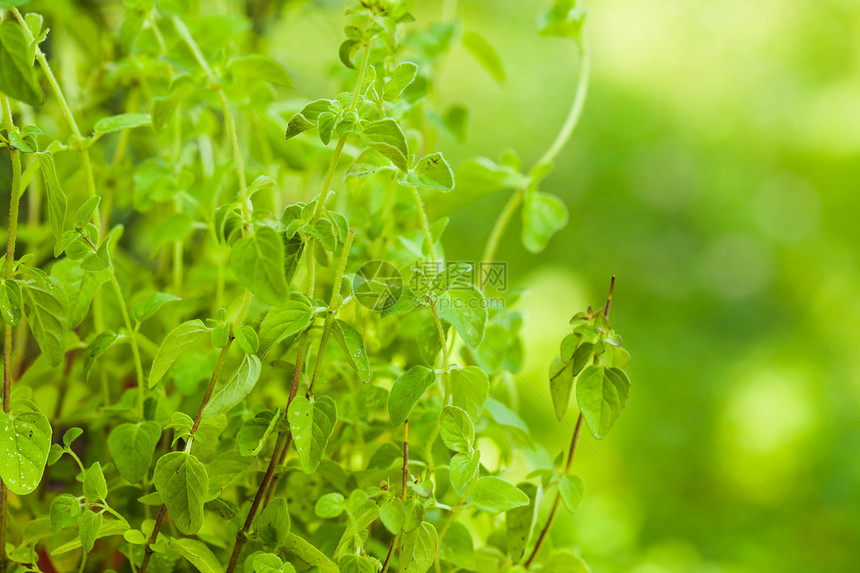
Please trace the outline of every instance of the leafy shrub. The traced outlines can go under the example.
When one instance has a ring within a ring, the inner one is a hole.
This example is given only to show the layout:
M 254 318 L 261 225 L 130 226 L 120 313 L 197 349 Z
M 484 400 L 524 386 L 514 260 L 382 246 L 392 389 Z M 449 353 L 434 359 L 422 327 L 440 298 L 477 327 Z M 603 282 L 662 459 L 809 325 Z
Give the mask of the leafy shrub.
M 545 543 L 560 506 L 575 513 L 584 495 L 584 484 L 569 472 L 583 423 L 598 440 L 608 433 L 628 398 L 627 354 L 608 322 L 609 306 L 576 314 L 548 375 L 556 413 L 563 420 L 574 391 L 579 410 L 568 454 L 528 474 L 514 463 L 513 449 L 532 445 L 528 428 L 516 412 L 515 379 L 523 358 L 516 290 L 504 293 L 491 272 L 496 247 L 512 216 L 521 209 L 524 246 L 539 252 L 568 219 L 563 202 L 537 189 L 576 125 L 585 98 L 589 62 L 580 35 L 584 13 L 570 0 L 559 0 L 541 19 L 541 33 L 573 38 L 584 56 L 580 83 L 569 118 L 547 153 L 526 173 L 512 151 L 497 161 L 475 157 L 454 171 L 434 146 L 439 134 L 463 137 L 467 110 L 434 108 L 434 73 L 454 42 L 465 45 L 497 80 L 505 73 L 490 44 L 451 18 L 428 27 L 415 25 L 405 5 L 393 0 L 365 0 L 347 11 L 346 39 L 338 50 L 352 85 L 337 95 L 298 103 L 283 96 L 293 83 L 286 69 L 267 54 L 257 30 L 272 16 L 268 2 L 248 4 L 249 16 L 201 14 L 189 0 L 126 0 L 124 7 L 78 8 L 81 28 L 103 60 L 82 85 L 74 112 L 45 53 L 64 58 L 68 44 L 51 38 L 42 16 L 11 0 L 0 29 L 0 86 L 5 124 L 0 139 L 9 152 L 11 194 L 7 251 L 0 302 L 4 324 L 4 391 L 0 442 L 1 512 L 0 570 L 269 571 L 401 571 L 527 569 L 586 570 L 578 555 Z M 448 209 L 503 189 L 514 190 L 478 265 L 445 261 L 440 241 L 448 218 L 429 219 L 424 203 Z M 498 463 L 484 465 L 483 439 L 498 451 Z M 48 20 L 68 15 L 61 4 L 44 4 Z M 308 200 L 284 205 L 286 197 L 302 195 Z M 19 201 L 27 218 L 19 225 Z

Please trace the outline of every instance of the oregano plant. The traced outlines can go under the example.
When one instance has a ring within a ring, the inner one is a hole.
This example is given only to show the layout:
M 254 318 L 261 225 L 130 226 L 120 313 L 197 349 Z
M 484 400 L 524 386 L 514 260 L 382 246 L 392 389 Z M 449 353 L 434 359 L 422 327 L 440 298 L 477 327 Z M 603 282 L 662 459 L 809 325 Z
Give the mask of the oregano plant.
M 507 79 L 502 61 L 478 30 L 465 29 L 450 1 L 439 22 L 416 22 L 406 1 L 362 0 L 347 9 L 333 93 L 307 92 L 267 48 L 266 29 L 281 16 L 277 3 L 234 2 L 238 9 L 220 14 L 193 0 L 135 0 L 83 7 L 25 0 L 0 0 L 0 97 L 9 201 L 7 246 L 0 289 L 4 368 L 0 446 L 0 571 L 351 572 L 490 570 L 587 571 L 581 554 L 550 540 L 559 509 L 577 512 L 586 487 L 571 471 L 583 426 L 599 441 L 611 430 L 629 397 L 628 354 L 609 322 L 610 305 L 577 313 L 549 371 L 549 396 L 560 421 L 574 402 L 578 412 L 568 448 L 551 467 L 524 467 L 514 449 L 540 450 L 517 408 L 524 348 L 519 296 L 495 259 L 500 239 L 519 210 L 524 248 L 539 253 L 568 220 L 564 202 L 539 188 L 577 125 L 586 98 L 590 63 L 582 32 L 585 13 L 575 0 L 558 0 L 538 18 L 540 35 L 570 38 L 581 54 L 580 76 L 570 113 L 545 154 L 527 171 L 513 150 L 494 160 L 478 156 L 453 167 L 444 154 L 446 138 L 466 138 L 468 108 L 438 106 L 438 74 L 450 50 L 462 45 L 496 82 Z M 504 189 L 512 192 L 478 260 L 448 261 L 443 240 L 448 218 L 431 216 L 433 205 L 464 205 Z

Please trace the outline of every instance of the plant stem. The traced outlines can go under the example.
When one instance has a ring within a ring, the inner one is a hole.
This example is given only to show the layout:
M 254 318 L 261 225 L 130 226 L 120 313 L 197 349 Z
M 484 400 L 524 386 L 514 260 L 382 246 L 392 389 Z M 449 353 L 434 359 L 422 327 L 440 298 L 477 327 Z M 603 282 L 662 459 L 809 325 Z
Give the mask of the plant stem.
M 409 451 L 408 444 L 408 417 L 404 422 L 404 431 L 403 454 L 402 479 L 402 484 L 401 499 L 405 504 L 406 498 L 406 493 L 408 474 L 408 455 Z
M 429 257 L 432 262 L 436 262 L 436 255 L 434 243 L 429 223 L 420 194 L 415 186 L 408 186 L 411 192 L 415 201 L 418 212 L 420 223 L 425 236 L 425 240 L 428 244 L 429 253 Z
M 572 105 L 564 124 L 553 143 L 535 165 L 540 166 L 554 161 L 569 141 L 580 119 L 588 91 L 591 71 L 591 56 L 587 43 L 583 42 L 580 46 L 580 55 L 581 63 L 577 88 Z
M 393 537 L 387 554 L 383 565 L 380 573 L 387 573 L 389 566 L 395 550 L 399 542 L 400 538 L 400 533 L 399 533 Z
M 85 172 L 87 187 L 90 198 L 97 195 L 92 165 L 87 146 L 68 103 L 54 75 L 45 55 L 37 45 L 35 51 L 35 56 L 47 79 L 60 107 L 61 112 L 70 128 L 76 145 L 80 152 Z M 12 8 L 11 12 L 20 24 L 29 42 L 33 44 L 35 40 L 29 27 L 26 23 L 24 18 L 16 8 Z M 97 208 L 94 214 L 97 220 L 100 220 Z M 101 229 L 103 235 L 104 228 Z
M 233 116 L 229 108 L 229 103 L 220 85 L 214 88 L 218 95 L 232 147 L 239 181 L 240 190 L 241 206 L 243 221 L 243 236 L 247 236 L 247 227 L 250 223 L 249 200 L 245 172 L 244 160 L 240 149 Z
M 610 284 L 609 291 L 603 314 L 606 319 L 610 318 L 609 317 L 611 305 L 612 297 L 614 289 L 615 281 L 616 276 L 612 274 Z
M 312 220 L 316 220 L 320 215 L 325 204 L 328 198 L 334 174 L 336 170 L 339 160 L 347 139 L 347 133 L 338 138 L 328 167 L 318 199 L 313 212 Z
M 526 186 L 522 186 L 515 191 L 506 204 L 502 212 L 495 222 L 482 257 L 482 261 L 486 263 L 492 262 L 502 237 L 511 219 L 523 200 L 525 192 Z M 479 279 L 483 283 L 483 276 Z M 483 284 L 478 285 L 483 289 Z
M 557 514 L 561 502 L 560 493 L 557 492 L 546 523 L 540 533 L 533 550 L 523 566 L 528 570 L 534 561 L 543 545 L 550 531 Z M 564 476 L 568 475 L 573 461 L 583 422 L 583 416 L 581 412 L 577 419 L 564 471 Z
M 340 291 L 345 270 L 346 264 L 355 233 L 355 230 L 350 230 L 341 252 L 340 260 L 333 285 L 333 289 L 329 306 L 329 311 L 324 322 L 323 331 L 320 340 L 313 373 L 306 394 L 311 395 L 315 384 L 320 374 L 327 344 L 330 334 L 334 317 L 340 305 Z
M 119 304 L 121 313 L 128 335 L 133 357 L 136 375 L 138 383 L 138 413 L 140 418 L 144 419 L 144 395 L 145 387 L 143 371 L 139 348 L 137 343 L 136 332 L 132 325 L 128 309 L 123 295 L 112 266 L 108 270 L 109 277 Z
M 157 536 L 166 516 L 167 512 L 166 506 L 162 505 L 156 519 L 152 533 L 146 544 L 143 558 L 140 569 L 140 573 L 145 573 L 153 553 L 152 545 L 157 541 Z
M 313 213 L 312 221 L 319 217 L 328 198 L 333 176 L 348 135 L 345 133 L 338 138 L 324 181 L 322 189 Z M 362 87 L 368 64 L 370 52 L 370 46 L 366 47 L 353 96 L 352 100 L 349 107 L 349 111 L 353 111 Z
M 21 154 L 19 150 L 10 147 L 12 170 L 7 246 L 4 274 L 5 279 L 11 279 L 15 255 L 18 217 L 18 208 L 21 191 Z M 10 406 L 10 400 L 13 370 L 13 326 L 4 320 L 4 353 L 3 404 L 3 412 L 8 413 Z M 8 493 L 6 484 L 0 479 L 0 573 L 5 572 L 8 564 L 8 557 L 6 552 L 7 506 Z M 14 126 L 9 98 L 3 94 L 2 101 L 7 131 L 11 131 Z
M 242 214 L 243 220 L 243 236 L 247 236 L 247 227 L 250 223 L 250 218 L 244 161 L 239 144 L 234 119 L 229 107 L 229 103 L 221 86 L 217 81 L 199 46 L 194 39 L 184 22 L 178 17 L 174 17 L 173 22 L 177 32 L 192 52 L 196 60 L 204 72 L 213 89 L 218 96 L 232 148 L 239 182 Z
M 227 355 L 234 339 L 231 333 L 227 343 L 220 352 L 196 416 L 193 423 L 189 440 L 193 440 L 193 435 L 197 430 L 202 419 L 204 409 L 208 403 L 221 372 Z M 146 544 L 144 558 L 141 565 L 140 573 L 145 573 L 153 552 L 151 545 L 157 541 L 157 536 L 167 513 L 166 505 L 162 504 L 151 535 Z M 251 292 L 246 289 L 242 304 L 233 323 L 234 327 L 240 324 L 244 317 L 251 300 Z M 178 452 L 184 448 L 177 448 Z
M 442 528 L 439 533 L 439 542 L 436 549 L 437 554 L 445 535 L 450 527 L 453 520 L 460 507 L 470 494 L 477 480 L 473 480 L 471 484 L 464 494 L 460 497 L 454 506 L 450 510 L 450 512 Z
M 447 342 L 438 312 L 435 299 L 431 299 L 430 307 L 432 311 L 436 324 L 442 348 L 443 360 L 443 387 L 444 391 L 442 408 L 447 404 L 449 393 L 450 383 L 449 360 L 449 352 Z M 432 474 L 435 469 L 432 454 L 432 449 L 440 430 L 441 419 L 434 426 L 433 430 L 427 442 L 425 453 L 428 472 Z
M 588 91 L 591 72 L 591 61 L 590 50 L 584 41 L 580 46 L 581 63 L 577 88 L 569 113 L 560 131 L 551 145 L 535 164 L 536 168 L 553 162 L 569 141 L 580 119 Z M 494 225 L 483 254 L 482 261 L 487 262 L 492 261 L 501 239 L 512 217 L 522 202 L 526 190 L 533 181 L 531 179 L 518 188 L 511 197 Z
M 291 440 L 291 432 L 287 428 L 279 434 L 266 472 L 253 501 L 247 517 L 242 528 L 236 535 L 236 540 L 227 569 L 225 573 L 230 573 L 234 570 L 246 538 L 246 533 L 250 528 L 263 499 L 267 489 L 272 482 L 275 470 L 289 447 Z M 286 421 L 291 402 L 297 394 L 303 363 L 305 350 L 309 331 L 305 331 L 300 337 L 298 345 L 296 362 L 292 378 L 290 392 L 283 416 Z

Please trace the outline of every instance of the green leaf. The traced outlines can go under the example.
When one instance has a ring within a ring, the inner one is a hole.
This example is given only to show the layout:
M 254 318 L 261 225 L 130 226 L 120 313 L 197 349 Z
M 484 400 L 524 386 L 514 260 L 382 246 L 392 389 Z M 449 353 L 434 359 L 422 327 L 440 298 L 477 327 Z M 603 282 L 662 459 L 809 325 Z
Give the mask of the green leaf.
M 283 546 L 289 534 L 291 523 L 286 500 L 280 496 L 267 504 L 257 519 L 256 529 L 261 541 L 265 546 L 277 548 Z
M 440 295 L 449 290 L 456 284 L 458 278 L 472 270 L 472 265 L 466 263 L 458 262 L 446 264 L 444 269 L 437 274 L 431 281 L 431 289 L 435 294 Z
M 111 237 L 108 236 L 95 253 L 87 255 L 81 262 L 81 268 L 90 272 L 97 272 L 106 270 L 111 268 L 111 264 L 109 248 Z
M 296 396 L 290 405 L 288 415 L 291 430 L 302 468 L 305 473 L 313 473 L 319 465 L 337 420 L 337 404 L 330 396 L 323 396 L 317 399 L 312 403 L 303 396 Z
M 91 197 L 78 208 L 75 218 L 75 227 L 84 230 L 91 221 L 100 202 L 100 198 L 96 196 L 95 197 Z
M 392 497 L 380 507 L 380 519 L 388 531 L 393 534 L 399 533 L 403 528 L 406 517 L 405 507 L 401 499 L 397 497 Z
M 203 507 L 209 487 L 209 480 L 205 467 L 195 456 L 184 452 L 170 452 L 158 459 L 153 476 L 153 482 L 165 505 L 174 523 L 181 533 L 192 536 L 198 532 L 203 522 Z
M 208 330 L 201 320 L 197 319 L 184 322 L 169 332 L 160 346 L 153 361 L 150 372 L 148 385 L 151 389 L 161 380 L 179 356 L 195 341 Z
M 407 159 L 408 155 L 408 147 L 402 130 L 395 120 L 389 118 L 368 123 L 361 133 L 362 138 L 366 141 L 369 146 L 378 151 L 388 158 L 394 166 L 404 172 L 408 171 Z
M 100 333 L 88 344 L 83 356 L 83 363 L 82 367 L 85 380 L 88 380 L 92 368 L 96 359 L 103 355 L 116 341 L 118 338 L 117 334 L 110 330 L 105 330 Z
M 569 550 L 560 550 L 554 552 L 544 563 L 541 567 L 541 571 L 545 573 L 591 573 L 591 570 L 585 562 L 580 557 Z
M 96 122 L 94 129 L 95 134 L 106 134 L 147 125 L 151 125 L 151 116 L 147 113 L 126 113 L 103 118 Z
M 413 408 L 429 387 L 435 383 L 436 379 L 435 371 L 422 366 L 418 365 L 411 368 L 395 380 L 389 395 L 388 410 L 392 424 L 398 426 L 406 420 Z
M 81 502 L 74 496 L 70 494 L 60 494 L 52 500 L 49 513 L 50 517 L 51 527 L 54 533 L 58 533 L 61 529 L 75 525 L 78 521 L 81 515 Z
M 105 272 L 93 273 L 83 271 L 78 263 L 68 258 L 63 258 L 55 263 L 51 269 L 51 276 L 62 284 L 64 292 L 68 294 L 68 328 L 75 328 L 80 325 L 87 316 L 91 302 L 96 292 L 103 284 L 109 280 L 109 274 Z
M 338 516 L 342 514 L 345 508 L 345 500 L 343 495 L 336 492 L 322 495 L 317 501 L 314 508 L 314 513 L 319 517 L 325 519 L 330 519 Z
M 566 508 L 572 513 L 577 512 L 585 495 L 585 485 L 582 479 L 576 476 L 563 476 L 559 482 L 559 492 L 562 500 Z
M 71 427 L 63 434 L 62 441 L 66 448 L 70 448 L 74 441 L 83 434 L 83 429 L 76 427 Z
M 23 310 L 23 302 L 21 286 L 16 280 L 12 279 L 0 280 L 0 312 L 4 321 L 8 324 L 14 326 L 20 322 Z
M 489 379 L 487 374 L 477 366 L 471 366 L 464 368 L 453 368 L 450 373 L 452 404 L 465 410 L 471 418 L 477 418 L 480 414 L 489 395 Z
M 253 54 L 236 58 L 230 61 L 227 66 L 227 70 L 233 77 L 238 79 L 257 80 L 264 81 L 291 88 L 294 84 L 287 71 L 280 63 L 269 57 L 257 54 Z
M 285 565 L 277 555 L 270 553 L 260 553 L 258 552 L 248 557 L 245 562 L 245 567 L 244 571 L 248 573 L 295 573 L 294 567 L 288 563 Z
M 378 561 L 369 557 L 355 554 L 344 554 L 338 560 L 338 566 L 341 573 L 377 573 L 378 569 Z
M 487 72 L 500 84 L 504 82 L 505 78 L 505 74 L 504 67 L 495 49 L 482 37 L 474 32 L 468 31 L 463 34 L 462 41 L 464 46 Z
M 102 522 L 98 528 L 95 538 L 96 539 L 112 536 L 121 535 L 130 528 L 127 522 L 116 520 Z M 80 536 L 78 536 L 51 551 L 51 555 L 60 555 L 79 548 L 82 546 Z
M 422 522 L 420 527 L 403 536 L 401 554 L 401 572 L 406 573 L 425 573 L 432 565 L 435 560 L 439 541 L 438 535 L 433 525 L 427 522 Z
M 46 356 L 51 366 L 59 366 L 65 356 L 66 318 L 68 311 L 68 303 L 66 299 L 66 294 L 58 281 L 48 276 L 39 281 L 29 281 L 22 284 L 24 305 L 27 315 L 27 321 L 39 347 Z
M 337 566 L 322 552 L 302 538 L 291 532 L 284 546 L 285 549 L 312 567 L 319 567 L 321 573 L 339 573 Z
M 440 435 L 445 445 L 450 449 L 457 452 L 471 452 L 472 450 L 475 438 L 475 432 L 473 424 L 468 414 L 461 408 L 454 406 L 445 406 L 442 411 L 440 419 Z
M 393 102 L 399 98 L 405 88 L 413 82 L 417 74 L 418 66 L 411 62 L 404 62 L 397 65 L 393 71 L 389 80 L 385 83 L 382 93 L 382 97 L 384 101 Z
M 313 128 L 317 126 L 317 122 L 321 114 L 326 113 L 330 113 L 335 110 L 333 101 L 326 99 L 320 99 L 311 102 L 305 106 L 302 110 L 291 118 L 286 129 L 286 139 L 288 140 L 305 131 Z
M 515 564 L 522 559 L 529 544 L 538 517 L 537 512 L 540 506 L 540 492 L 535 484 L 527 482 L 521 482 L 517 487 L 529 497 L 529 504 L 506 511 L 505 515 L 506 531 L 505 539 L 509 555 Z
M 552 36 L 557 37 L 570 38 L 579 41 L 580 39 L 586 15 L 585 9 L 577 5 L 579 0 L 555 0 L 551 9 L 541 14 L 538 19 L 538 29 L 541 36 L 548 37 Z
M 526 195 L 522 212 L 523 225 L 522 230 L 522 241 L 527 250 L 533 253 L 538 253 L 544 250 L 552 236 L 566 226 L 568 221 L 568 212 L 564 203 L 558 198 L 550 194 L 534 191 Z
M 160 292 L 154 292 L 144 300 L 132 306 L 131 311 L 132 318 L 139 322 L 144 322 L 156 314 L 165 304 L 182 300 L 181 298 L 171 294 Z
M 233 245 L 230 257 L 230 264 L 239 282 L 265 303 L 269 305 L 283 304 L 289 298 L 289 290 L 284 265 L 285 253 L 283 241 L 278 233 L 270 227 L 264 226 L 258 228 L 253 236 L 240 239 Z
M 446 292 L 437 299 L 437 307 L 439 316 L 450 322 L 466 344 L 474 348 L 478 346 L 483 339 L 488 319 L 486 300 L 478 289 L 472 286 L 468 288 L 460 288 Z
M 594 365 L 585 368 L 577 379 L 576 388 L 577 403 L 590 430 L 595 439 L 600 440 L 609 432 L 626 404 L 631 383 L 625 372 L 617 368 L 607 368 Z
M 45 101 L 45 95 L 37 80 L 34 67 L 35 45 L 30 43 L 22 27 L 14 19 L 10 18 L 0 23 L 0 91 L 13 98 L 33 106 L 41 106 Z
M 455 489 L 459 491 L 463 490 L 476 476 L 478 472 L 481 457 L 479 449 L 468 453 L 459 453 L 452 456 L 449 465 L 450 480 Z
M 449 165 L 441 153 L 436 152 L 420 159 L 414 168 L 407 173 L 406 181 L 409 185 L 431 189 L 444 192 L 448 192 L 454 188 L 454 175 Z
M 80 543 L 86 553 L 92 551 L 95 542 L 98 537 L 99 531 L 102 525 L 103 517 L 101 513 L 96 513 L 87 509 L 81 516 L 79 530 Z
M 348 323 L 339 319 L 335 319 L 332 323 L 332 335 L 342 349 L 346 356 L 348 362 L 363 383 L 368 383 L 370 378 L 370 368 L 364 340 L 360 333 Z
M 219 560 L 204 542 L 196 539 L 184 538 L 168 538 L 167 548 L 179 554 L 196 568 L 200 573 L 223 573 L 223 568 Z
M 119 425 L 111 431 L 107 441 L 108 449 L 116 467 L 122 477 L 132 483 L 139 483 L 144 480 L 149 470 L 156 447 L 161 436 L 161 429 L 157 423 L 150 421 L 139 423 L 124 423 Z
M 18 495 L 25 495 L 33 492 L 41 481 L 51 446 L 52 429 L 47 417 L 39 412 L 14 410 L 10 413 L 0 412 L 0 477 L 11 491 Z
M 486 476 L 478 479 L 472 489 L 471 496 L 473 505 L 480 510 L 492 513 L 498 513 L 529 504 L 529 498 L 525 493 L 512 484 L 500 478 L 493 476 Z
M 316 220 L 312 224 L 304 225 L 303 230 L 310 235 L 317 238 L 325 250 L 332 251 L 336 248 L 337 242 L 333 225 L 328 219 L 321 218 Z
M 428 316 L 421 322 L 416 335 L 416 340 L 420 354 L 425 363 L 432 366 L 436 364 L 437 357 L 442 347 L 442 340 L 434 317 Z M 442 321 L 443 336 L 447 338 L 450 328 L 450 324 L 446 321 Z
M 203 418 L 209 418 L 217 416 L 228 411 L 249 395 L 257 383 L 261 370 L 261 361 L 254 354 L 246 354 L 233 376 L 222 386 L 214 391 L 213 395 L 203 410 Z
M 57 177 L 53 156 L 50 152 L 39 152 L 35 154 L 39 162 L 45 183 L 48 203 L 48 216 L 55 241 L 54 256 L 58 256 L 62 251 L 62 243 L 67 207 L 67 199 Z M 4 22 L 1 26 L 5 26 L 7 22 Z
M 255 456 L 260 452 L 266 440 L 277 425 L 280 417 L 277 411 L 265 410 L 257 413 L 254 417 L 243 422 L 236 436 L 236 440 L 241 456 Z
M 84 473 L 83 490 L 86 501 L 91 503 L 103 500 L 107 497 L 108 491 L 107 484 L 101 466 L 100 462 L 94 462 Z
M 248 354 L 255 354 L 259 349 L 259 337 L 253 327 L 249 325 L 244 325 L 234 331 L 236 341 L 241 349 Z
M 262 322 L 259 331 L 259 346 L 258 356 L 263 357 L 278 344 L 286 339 L 303 331 L 310 325 L 313 315 L 313 308 L 309 300 L 301 294 L 293 292 L 287 301 L 276 307 L 269 309 Z

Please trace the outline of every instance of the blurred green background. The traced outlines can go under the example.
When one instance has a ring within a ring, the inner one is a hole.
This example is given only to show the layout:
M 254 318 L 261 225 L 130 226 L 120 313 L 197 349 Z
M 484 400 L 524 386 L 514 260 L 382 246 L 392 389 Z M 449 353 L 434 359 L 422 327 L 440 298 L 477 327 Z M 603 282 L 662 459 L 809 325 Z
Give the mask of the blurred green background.
M 527 287 L 527 365 L 523 373 L 522 412 L 541 432 L 537 440 L 555 454 L 567 445 L 571 426 L 556 422 L 548 398 L 546 369 L 574 311 L 604 301 L 610 274 L 618 275 L 612 319 L 634 357 L 630 370 L 634 385 L 627 409 L 610 436 L 598 443 L 587 435 L 574 467 L 590 488 L 582 512 L 560 519 L 553 535 L 576 543 L 596 573 L 860 571 L 860 431 L 859 287 L 857 262 L 860 154 L 860 6 L 852 0 L 650 0 L 594 0 L 588 4 L 587 37 L 593 53 L 593 78 L 585 112 L 573 139 L 542 188 L 563 198 L 572 214 L 569 225 L 539 257 L 528 254 L 520 243 L 518 218 L 506 236 L 496 258 L 509 262 L 511 281 Z M 505 148 L 517 149 L 527 166 L 546 149 L 563 121 L 575 89 L 579 61 L 573 43 L 536 36 L 535 16 L 550 0 L 460 0 L 457 14 L 466 30 L 476 30 L 497 49 L 508 77 L 499 87 L 461 47 L 445 62 L 440 97 L 443 104 L 464 103 L 472 111 L 468 140 L 439 142 L 454 165 L 473 155 L 495 156 Z M 291 70 L 301 93 L 316 94 L 320 61 L 316 50 L 329 54 L 333 67 L 343 21 L 341 2 L 328 2 L 324 13 L 306 7 L 286 13 L 276 53 Z M 445 238 L 449 260 L 479 259 L 489 229 L 509 196 L 504 193 L 484 199 L 454 217 Z M 420 22 L 440 18 L 442 3 L 421 0 L 416 10 Z

